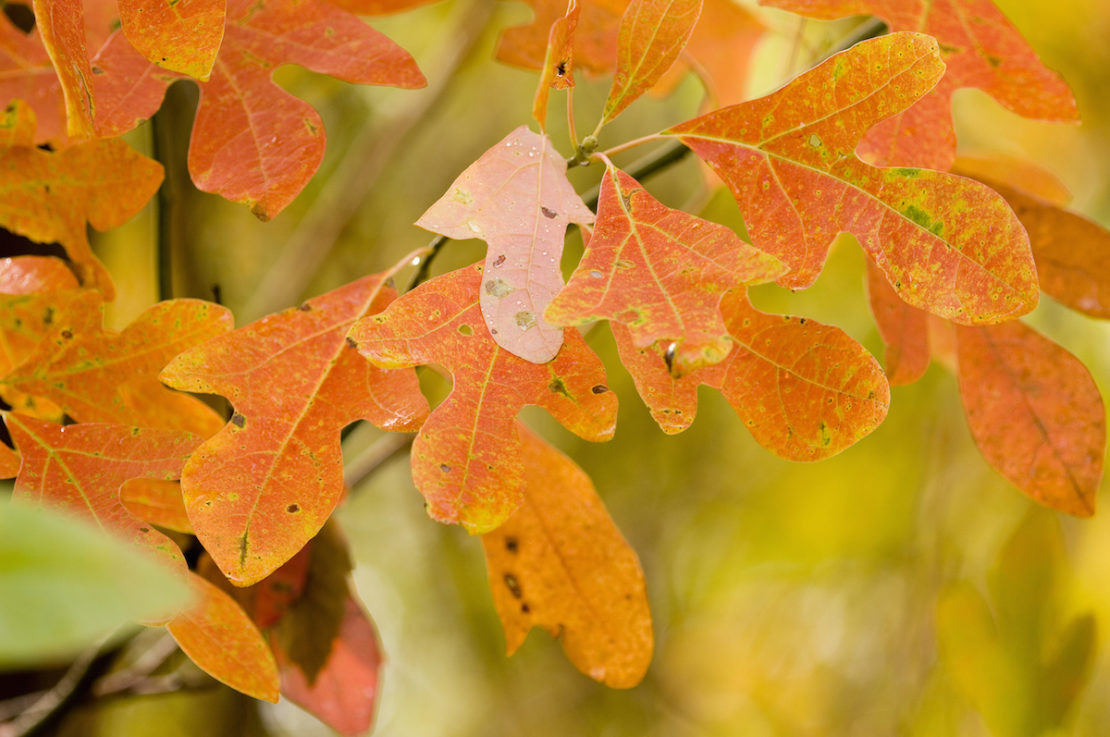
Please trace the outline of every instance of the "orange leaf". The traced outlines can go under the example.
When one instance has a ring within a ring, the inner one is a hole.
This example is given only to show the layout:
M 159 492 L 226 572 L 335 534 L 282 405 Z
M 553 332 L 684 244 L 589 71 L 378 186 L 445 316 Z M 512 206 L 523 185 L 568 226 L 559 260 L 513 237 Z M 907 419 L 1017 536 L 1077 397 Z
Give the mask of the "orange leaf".
M 542 131 L 545 127 L 549 94 L 551 89 L 566 89 L 575 85 L 573 77 L 573 52 L 572 41 L 577 25 L 580 13 L 576 0 L 570 0 L 566 14 L 556 19 L 551 25 L 541 76 L 534 100 L 532 112 Z
M 613 688 L 629 688 L 640 682 L 649 666 L 653 648 L 652 628 L 643 575 L 636 555 L 613 522 L 585 473 L 572 461 L 521 424 L 523 458 L 527 472 L 524 499 L 519 509 L 503 525 L 482 537 L 494 603 L 505 631 L 508 654 L 515 652 L 533 626 L 541 626 L 560 639 L 566 655 L 580 671 Z
M 1028 232 L 1042 290 L 1070 308 L 1098 318 L 1110 319 L 1110 232 L 1091 220 L 1067 210 L 1026 190 L 1026 181 L 1036 186 L 1041 180 L 1027 176 L 1016 179 L 997 179 L 998 175 L 1006 176 L 1004 171 L 979 174 L 976 177 L 997 191 L 1010 205 Z M 957 171 L 963 172 L 957 164 Z
M 0 479 L 7 479 L 16 477 L 19 472 L 21 464 L 21 459 L 18 453 L 4 443 L 0 443 Z
M 183 483 L 185 502 L 194 530 L 225 575 L 239 586 L 259 581 L 299 551 L 318 532 L 344 494 L 339 433 L 346 424 L 364 418 L 387 430 L 415 431 L 428 411 L 413 371 L 383 371 L 368 364 L 346 341 L 346 333 L 356 319 L 384 308 L 392 298 L 393 290 L 381 288 L 386 275 L 368 276 L 295 307 L 217 337 L 178 356 L 162 371 L 161 380 L 178 389 L 226 396 L 236 409 L 232 419 L 213 437 L 205 442 L 186 466 Z
M 958 329 L 958 381 L 971 432 L 980 450 L 991 466 L 1033 499 L 1057 510 L 1085 518 L 1094 514 L 1106 442 L 1105 414 L 1101 395 L 1088 370 L 1068 351 L 1017 321 L 987 327 Z
M 276 66 L 292 63 L 351 82 L 417 88 L 427 83 L 408 53 L 355 16 L 322 0 L 305 0 L 297 4 L 275 0 L 228 0 L 224 38 L 209 81 L 200 83 L 201 92 L 187 164 L 197 188 L 246 204 L 262 219 L 272 218 L 294 199 L 318 168 L 326 145 L 322 121 L 311 106 L 285 92 L 270 79 Z M 98 107 L 97 122 L 101 135 L 119 135 L 154 113 L 175 73 L 155 68 L 118 36 L 111 39 L 96 57 L 98 96 L 114 98 Z M 101 85 L 114 94 L 100 93 Z
M 921 34 L 897 33 L 866 41 L 812 69 L 769 96 L 713 112 L 671 129 L 728 183 L 741 208 L 754 245 L 785 260 L 793 270 L 778 283 L 800 289 L 812 284 L 824 265 L 830 243 L 839 232 L 852 232 L 905 302 L 964 324 L 999 322 L 1029 311 L 1038 301 L 1037 281 L 1025 231 L 1005 202 L 988 187 L 945 173 L 913 169 L 879 169 L 864 163 L 853 154 L 860 136 L 875 122 L 901 109 L 932 87 L 943 71 L 935 40 Z
M 33 0 L 37 29 L 59 79 L 64 98 L 67 117 L 67 135 L 76 138 L 95 138 L 94 111 L 93 75 L 90 65 L 85 33 L 84 12 L 82 0 Z
M 1023 37 L 990 0 L 759 0 L 764 4 L 828 20 L 850 15 L 874 14 L 886 21 L 892 31 L 919 31 L 937 38 L 947 70 L 937 88 L 912 107 L 875 126 L 862 141 L 860 149 L 866 159 L 885 165 L 907 164 L 941 170 L 950 168 L 955 158 L 955 135 L 952 123 L 950 96 L 957 88 L 976 87 L 988 93 L 1009 110 L 1026 117 L 1063 122 L 1078 121 L 1075 99 L 1061 76 L 1045 67 Z
M 0 294 L 31 294 L 41 292 L 55 292 L 75 289 L 79 286 L 74 275 L 62 260 L 53 257 L 37 256 L 18 256 L 0 259 Z
M 556 325 L 578 325 L 600 318 L 627 324 L 636 346 L 642 348 L 659 341 L 675 343 L 673 367 L 678 374 L 723 360 L 733 345 L 718 309 L 722 297 L 729 288 L 775 279 L 786 269 L 779 260 L 746 244 L 728 228 L 667 207 L 653 198 L 636 180 L 608 163 L 601 185 L 597 224 L 582 259 L 565 288 L 550 305 L 545 316 Z
M 472 533 L 488 532 L 509 517 L 520 503 L 525 473 L 515 418 L 525 405 L 539 405 L 579 436 L 592 441 L 608 440 L 615 430 L 617 399 L 607 388 L 604 367 L 576 330 L 567 330 L 565 343 L 556 358 L 547 364 L 530 363 L 500 348 L 484 325 L 477 299 L 483 280 L 483 267 L 474 265 L 441 276 L 400 297 L 385 312 L 357 322 L 350 334 L 361 352 L 379 366 L 396 367 L 431 364 L 443 366 L 454 380 L 451 393 L 430 415 L 415 439 L 411 454 L 413 482 L 427 500 L 429 515 L 442 522 L 461 523 Z
M 122 29 L 129 42 L 150 61 L 167 69 L 183 73 L 201 80 L 208 80 L 223 38 L 226 10 L 226 0 L 119 0 L 119 10 Z
M 80 294 L 75 290 L 61 290 L 39 294 L 0 294 L 0 397 L 14 410 L 40 418 L 61 422 L 63 411 L 56 404 L 42 397 L 30 396 L 1 380 L 32 356 L 42 341 L 56 331 L 55 319 L 67 313 L 71 304 Z M 38 277 L 53 278 L 46 275 L 3 271 L 3 277 L 13 291 L 32 285 Z M 61 265 L 71 282 L 75 281 L 70 271 Z M 48 258 L 41 261 L 60 264 L 56 259 Z M 24 259 L 37 257 L 25 257 L 12 260 L 27 264 Z M 66 279 L 57 274 L 59 280 Z
M 927 313 L 909 305 L 898 296 L 874 264 L 869 261 L 867 265 L 867 284 L 870 307 L 886 349 L 885 360 L 887 377 L 891 385 L 903 385 L 913 383 L 922 377 L 928 368 L 931 360 L 928 330 Z
M 137 479 L 125 483 L 120 492 L 120 501 L 134 516 L 166 529 L 189 534 L 193 531 L 185 509 L 179 482 L 150 479 Z
M 205 672 L 234 689 L 253 697 L 277 703 L 279 694 L 279 677 L 276 664 L 268 646 L 256 626 L 229 595 L 208 581 L 190 572 L 188 580 L 198 602 L 196 607 L 179 615 L 167 624 L 167 628 L 183 651 Z
M 1 382 L 5 386 L 55 402 L 79 422 L 106 422 L 185 430 L 207 437 L 223 424 L 218 414 L 198 399 L 169 390 L 158 381 L 158 373 L 177 354 L 230 328 L 231 312 L 220 306 L 199 300 L 181 299 L 158 303 L 145 310 L 121 333 L 103 331 L 101 297 L 96 292 L 83 292 L 70 302 L 65 313 L 52 317 L 54 329 L 50 339 L 41 341 L 35 351 Z
M 486 280 L 481 291 L 480 303 L 486 326 L 500 347 L 530 362 L 545 363 L 555 357 L 563 343 L 563 330 L 548 323 L 543 317 L 544 310 L 563 285 L 560 263 L 568 223 L 590 224 L 595 219 L 566 177 L 566 164 L 546 135 L 536 134 L 522 125 L 486 152 L 457 178 L 447 192 L 418 219 L 416 225 L 451 238 L 482 238 L 489 246 L 485 263 Z
M 274 647 L 274 654 L 279 666 L 282 694 L 311 713 L 340 734 L 353 736 L 365 734 L 372 726 L 383 659 L 374 625 L 354 597 L 348 594 L 344 604 L 344 613 L 339 632 L 324 666 L 311 681 L 294 663 L 290 662 L 279 647 Z
M 120 501 L 120 487 L 130 479 L 153 478 L 168 480 L 179 478 L 185 460 L 199 442 L 199 437 L 184 432 L 93 423 L 62 426 L 9 412 L 5 417 L 7 427 L 23 459 L 12 497 L 55 507 L 94 521 L 184 571 L 185 564 L 179 548 L 169 538 L 132 514 Z
M 693 421 L 697 408 L 697 389 L 700 383 L 720 390 L 760 444 L 781 457 L 801 461 L 818 460 L 839 453 L 872 431 L 885 417 L 889 403 L 889 387 L 881 368 L 865 349 L 840 330 L 811 320 L 761 313 L 749 304 L 742 290 L 727 293 L 720 306 L 729 331 L 736 345 L 723 362 L 676 379 L 669 373 L 663 347 L 636 348 L 625 326 L 611 325 L 621 360 L 632 375 L 638 391 L 661 428 L 669 434 L 685 430 Z
M 701 11 L 702 0 L 631 0 L 622 17 L 617 46 L 617 63 L 614 79 L 603 112 L 603 123 L 614 119 L 631 103 L 656 84 L 678 58 L 690 38 Z
M 58 152 L 43 151 L 31 144 L 34 116 L 17 113 L 18 123 L 12 139 L 18 144 L 0 150 L 0 189 L 6 194 L 0 204 L 0 226 L 40 243 L 57 242 L 64 246 L 83 285 L 100 289 L 108 299 L 115 294 L 108 273 L 92 253 L 88 240 L 86 222 L 101 232 L 122 225 L 140 210 L 156 191 L 162 180 L 161 165 L 137 153 L 120 140 L 98 140 L 72 146 Z
M 4 13 L 0 14 L 0 100 L 7 101 L 22 100 L 33 110 L 38 120 L 37 136 L 33 126 L 30 131 L 35 140 L 24 145 L 31 143 L 60 142 L 66 140 L 67 121 L 65 100 L 62 93 L 61 84 L 37 28 L 26 34 L 12 23 Z M 12 110 L 12 104 L 8 102 L 8 110 Z

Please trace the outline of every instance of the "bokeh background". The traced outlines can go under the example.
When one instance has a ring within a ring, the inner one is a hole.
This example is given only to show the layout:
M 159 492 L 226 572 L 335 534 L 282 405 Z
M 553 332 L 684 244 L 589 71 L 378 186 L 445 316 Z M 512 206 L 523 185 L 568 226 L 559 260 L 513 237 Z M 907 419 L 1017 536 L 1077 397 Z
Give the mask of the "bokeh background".
M 586 470 L 643 564 L 655 622 L 656 656 L 644 683 L 628 691 L 610 691 L 575 671 L 549 636 L 537 630 L 511 659 L 490 599 L 480 542 L 426 518 L 402 453 L 356 486 L 338 516 L 353 548 L 357 589 L 375 620 L 388 658 L 375 734 L 385 736 L 657 736 L 1105 735 L 1110 725 L 1110 514 L 1080 522 L 1037 506 L 991 471 L 971 443 L 952 374 L 937 364 L 913 386 L 895 388 L 888 420 L 870 437 L 832 460 L 807 465 L 781 461 L 759 447 L 718 394 L 703 390 L 698 420 L 682 435 L 665 437 L 651 421 L 618 362 L 606 327 L 588 336 L 605 361 L 622 406 L 616 438 L 603 446 L 582 442 L 535 410 L 524 417 Z M 157 120 L 133 133 L 132 143 L 168 161 L 164 238 L 172 250 L 174 296 L 219 297 L 243 323 L 392 264 L 431 236 L 411 225 L 467 165 L 512 129 L 529 121 L 536 75 L 495 63 L 491 56 L 500 30 L 531 18 L 526 4 L 499 0 L 444 0 L 400 16 L 372 21 L 413 53 L 431 84 L 419 92 L 352 86 L 290 66 L 277 71 L 281 84 L 318 107 L 326 123 L 329 150 L 321 170 L 297 202 L 270 223 L 191 187 L 182 166 L 196 91 L 179 82 Z M 1061 72 L 1077 94 L 1083 125 L 1061 126 L 1022 120 L 976 90 L 956 94 L 955 113 L 962 151 L 1001 153 L 1030 160 L 1055 173 L 1074 192 L 1073 208 L 1110 227 L 1110 5 L 1100 0 L 996 0 L 1049 66 Z M 78 709 L 61 731 L 67 735 L 330 735 L 328 730 L 292 704 L 255 707 L 225 690 L 203 688 L 170 695 L 114 698 Z M 839 243 L 816 287 L 800 294 L 762 286 L 752 298 L 764 309 L 806 315 L 840 327 L 883 356 L 863 291 L 863 256 L 854 243 Z M 758 50 L 749 85 L 754 94 L 771 90 L 821 56 L 862 19 L 823 23 L 752 7 L 770 29 Z M 98 237 L 97 245 L 121 291 L 109 317 L 119 328 L 158 297 L 158 220 L 153 207 L 125 227 Z M 1105 393 L 1110 379 L 1110 331 L 1045 299 L 1029 321 L 1085 361 Z M 602 148 L 689 118 L 699 110 L 701 87 L 691 76 L 665 98 L 642 100 L 603 132 Z M 661 201 L 739 226 L 732 199 L 714 195 L 693 157 L 644 182 Z M 607 92 L 607 81 L 578 78 L 579 128 L 592 127 Z M 436 263 L 437 273 L 472 262 L 483 254 L 480 242 L 453 242 Z M 379 440 L 374 428 L 359 427 L 344 444 L 351 459 Z M 551 136 L 569 154 L 565 126 L 552 114 Z M 582 192 L 593 185 L 597 171 L 573 171 Z M 427 391 L 443 396 L 444 381 L 425 371 Z M 572 266 L 582 246 L 570 244 L 565 265 Z

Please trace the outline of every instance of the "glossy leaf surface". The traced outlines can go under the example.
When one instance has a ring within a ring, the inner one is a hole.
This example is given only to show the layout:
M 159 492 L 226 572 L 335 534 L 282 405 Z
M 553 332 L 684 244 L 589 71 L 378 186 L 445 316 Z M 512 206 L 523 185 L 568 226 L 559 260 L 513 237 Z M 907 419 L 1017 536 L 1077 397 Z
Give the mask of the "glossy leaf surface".
M 779 284 L 796 289 L 811 285 L 823 267 L 830 242 L 840 232 L 851 232 L 905 302 L 964 324 L 996 322 L 1026 313 L 1038 302 L 1037 280 L 1025 231 L 1003 199 L 981 184 L 943 173 L 914 169 L 879 169 L 863 163 L 853 152 L 860 137 L 873 123 L 900 110 L 929 90 L 944 71 L 934 39 L 919 34 L 897 33 L 863 42 L 810 70 L 767 97 L 712 112 L 671 129 L 727 182 L 740 206 L 754 244 L 784 260 L 793 270 Z
M 780 457 L 801 461 L 817 460 L 839 453 L 875 429 L 885 417 L 890 400 L 888 383 L 876 360 L 842 330 L 809 320 L 762 313 L 751 307 L 742 291 L 728 292 L 720 306 L 735 345 L 723 362 L 674 379 L 667 367 L 663 347 L 636 348 L 624 326 L 611 325 L 621 359 L 657 423 L 668 434 L 683 431 L 693 422 L 697 408 L 697 387 L 703 384 L 720 390 L 760 444 Z
M 122 29 L 129 42 L 150 61 L 163 67 L 205 81 L 209 77 L 223 38 L 226 9 L 226 0 L 119 0 L 119 10 Z
M 161 374 L 164 382 L 179 389 L 226 396 L 236 412 L 222 430 L 203 444 L 186 467 L 183 482 L 186 506 L 195 531 L 226 576 L 238 585 L 248 585 L 264 578 L 303 547 L 320 529 L 344 494 L 339 438 L 343 426 L 362 418 L 396 432 L 416 430 L 428 411 L 414 371 L 387 371 L 372 366 L 346 342 L 346 333 L 355 320 L 383 309 L 393 298 L 392 289 L 382 289 L 383 275 L 367 276 L 297 307 L 278 313 L 204 343 L 177 357 Z
M 486 329 L 479 306 L 479 291 L 488 277 L 480 266 L 469 266 L 441 276 L 398 298 L 386 311 L 357 322 L 350 334 L 361 352 L 378 365 L 392 368 L 434 363 L 446 369 L 454 382 L 451 393 L 431 414 L 420 430 L 411 451 L 413 480 L 427 501 L 429 514 L 439 521 L 463 524 L 472 534 L 490 531 L 508 518 L 521 502 L 525 471 L 515 417 L 526 404 L 543 407 L 569 429 L 587 440 L 609 440 L 615 429 L 617 398 L 607 387 L 603 364 L 575 330 L 567 330 L 565 344 L 553 361 L 535 365 L 500 348 Z
M 579 325 L 599 318 L 626 324 L 637 347 L 644 348 L 656 342 L 675 343 L 673 366 L 677 374 L 722 361 L 733 345 L 718 306 L 726 290 L 747 284 L 773 280 L 785 271 L 783 263 L 745 243 L 729 228 L 662 205 L 631 177 L 610 165 L 602 179 L 597 223 L 581 261 L 566 286 L 547 310 L 546 317 L 556 325 Z
M 968 421 L 975 442 L 991 466 L 1033 499 L 1056 510 L 1083 517 L 1094 514 L 1106 443 L 1105 412 L 1101 395 L 1087 369 L 1071 353 L 1017 321 L 994 326 L 958 329 L 958 379 Z
M 566 163 L 546 135 L 539 135 L 522 126 L 491 148 L 457 178 L 444 196 L 429 208 L 415 224 L 451 238 L 482 238 L 488 245 L 480 303 L 486 326 L 499 346 L 528 361 L 541 364 L 555 357 L 563 343 L 563 330 L 546 322 L 542 313 L 563 285 L 560 263 L 566 229 L 569 223 L 589 224 L 595 219 L 566 177 Z
M 884 165 L 910 165 L 946 171 L 954 163 L 956 139 L 952 121 L 951 94 L 960 87 L 976 87 L 988 93 L 1009 110 L 1026 117 L 1052 121 L 1078 121 L 1075 99 L 1062 77 L 1044 66 L 1027 42 L 991 0 L 759 0 L 763 4 L 826 19 L 871 13 L 883 19 L 893 31 L 919 31 L 937 38 L 947 70 L 934 91 L 908 109 L 879 124 L 862 140 L 861 151 L 866 159 Z
M 594 679 L 614 688 L 630 688 L 641 681 L 649 665 L 653 649 L 652 627 L 642 572 L 636 555 L 613 522 L 585 473 L 572 461 L 522 425 L 520 429 L 527 478 L 522 506 L 502 526 L 482 537 L 494 603 L 503 624 L 509 655 L 518 649 L 533 626 L 542 626 L 553 636 L 559 637 L 568 658 L 579 670 Z

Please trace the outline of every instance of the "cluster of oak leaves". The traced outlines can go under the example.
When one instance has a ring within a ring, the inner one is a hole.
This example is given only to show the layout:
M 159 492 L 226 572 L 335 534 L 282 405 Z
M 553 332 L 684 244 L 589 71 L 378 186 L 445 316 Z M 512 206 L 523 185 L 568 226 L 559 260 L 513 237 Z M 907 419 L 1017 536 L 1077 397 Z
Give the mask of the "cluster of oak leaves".
M 1050 177 L 1016 161 L 957 160 L 948 100 L 957 87 L 977 86 L 1020 115 L 1061 122 L 1077 118 L 1073 97 L 992 4 L 891 0 L 764 0 L 764 4 L 823 18 L 874 13 L 892 30 L 826 60 L 767 97 L 713 110 L 651 138 L 688 145 L 730 187 L 744 215 L 751 245 L 726 228 L 661 204 L 603 154 L 592 156 L 604 169 L 596 217 L 566 180 L 566 161 L 547 136 L 522 125 L 488 150 L 417 223 L 448 238 L 482 238 L 490 246 L 484 263 L 443 274 L 398 297 L 386 273 L 373 275 L 237 330 L 221 305 L 181 298 L 153 305 L 119 335 L 101 328 L 101 303 L 113 297 L 113 281 L 89 249 L 85 224 L 103 230 L 122 224 L 148 201 L 161 182 L 161 167 L 116 138 L 155 113 L 170 82 L 191 76 L 202 90 L 187 162 L 194 183 L 271 218 L 295 197 L 320 164 L 325 134 L 315 110 L 271 83 L 273 67 L 290 62 L 352 82 L 418 88 L 425 80 L 408 54 L 355 15 L 402 11 L 415 0 L 117 0 L 34 0 L 34 26 L 2 21 L 1 226 L 35 241 L 62 245 L 68 259 L 19 255 L 0 264 L 0 393 L 14 450 L 0 444 L 0 471 L 16 477 L 14 498 L 89 515 L 187 576 L 200 604 L 165 623 L 184 651 L 203 669 L 246 694 L 275 701 L 280 690 L 344 732 L 358 733 L 371 723 L 373 699 L 330 696 L 374 692 L 379 661 L 373 627 L 349 589 L 344 543 L 326 521 L 344 494 L 339 432 L 356 419 L 415 435 L 412 474 L 432 517 L 483 535 L 495 603 L 512 652 L 534 624 L 556 633 L 577 668 L 612 687 L 637 684 L 651 659 L 651 625 L 640 567 L 580 468 L 516 420 L 523 405 L 539 405 L 582 438 L 602 442 L 614 433 L 617 405 L 602 364 L 575 326 L 606 319 L 638 392 L 665 433 L 680 432 L 694 420 L 698 385 L 719 389 L 762 445 L 786 459 L 816 460 L 839 452 L 876 428 L 887 412 L 890 385 L 915 381 L 935 356 L 956 370 L 973 436 L 990 464 L 1035 500 L 1075 515 L 1093 514 L 1105 440 L 1102 401 L 1089 373 L 1072 355 L 1015 319 L 1035 307 L 1040 288 L 1073 309 L 1104 318 L 1110 236 L 1060 205 L 1067 195 Z M 760 27 L 747 12 L 725 0 L 531 0 L 535 21 L 502 34 L 500 60 L 541 70 L 533 111 L 542 132 L 550 90 L 572 86 L 574 70 L 614 75 L 602 125 L 683 64 L 697 71 L 713 97 L 729 101 Z M 869 256 L 869 297 L 886 349 L 886 370 L 837 327 L 756 311 L 747 300 L 745 285 L 772 281 L 797 290 L 815 282 L 834 236 L 850 232 Z M 455 388 L 431 411 L 412 368 L 428 363 L 447 370 Z M 585 254 L 565 286 L 558 264 L 569 223 L 590 234 Z M 331 619 L 307 647 L 297 608 L 308 598 Z M 206 552 L 190 572 L 179 548 L 162 530 L 196 535 Z M 223 395 L 235 409 L 228 420 L 185 391 Z

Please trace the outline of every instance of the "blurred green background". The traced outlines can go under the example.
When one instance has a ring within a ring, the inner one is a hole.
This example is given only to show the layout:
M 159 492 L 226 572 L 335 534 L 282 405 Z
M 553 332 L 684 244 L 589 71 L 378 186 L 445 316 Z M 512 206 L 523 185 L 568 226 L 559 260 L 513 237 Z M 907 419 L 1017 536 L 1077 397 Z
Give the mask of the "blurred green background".
M 719 394 L 703 390 L 697 423 L 681 436 L 665 437 L 651 421 L 615 356 L 608 330 L 600 326 L 588 338 L 605 360 L 622 405 L 616 438 L 603 446 L 582 442 L 535 410 L 524 413 L 530 423 L 582 464 L 642 561 L 655 622 L 656 656 L 644 683 L 628 691 L 611 691 L 576 672 L 550 637 L 539 631 L 510 659 L 489 595 L 479 540 L 429 521 L 408 476 L 407 456 L 397 457 L 356 487 L 339 516 L 354 549 L 357 587 L 378 627 L 388 657 L 376 735 L 459 736 L 967 735 L 1110 734 L 1110 585 L 1110 515 L 1080 522 L 1040 508 L 989 470 L 969 439 L 953 375 L 935 364 L 920 383 L 894 390 L 889 417 L 876 433 L 834 459 L 810 465 L 781 461 L 757 446 Z M 319 173 L 293 206 L 270 223 L 260 223 L 245 209 L 194 191 L 173 156 L 183 156 L 195 93 L 179 82 L 155 127 L 144 125 L 131 140 L 148 151 L 157 136 L 169 166 L 175 296 L 213 297 L 214 286 L 241 324 L 396 262 L 431 236 L 411 225 L 468 164 L 517 125 L 528 124 L 536 76 L 491 61 L 498 32 L 531 17 L 523 3 L 447 0 L 373 23 L 413 53 L 431 84 L 417 92 L 348 85 L 289 66 L 277 72 L 283 86 L 314 104 L 325 119 L 329 152 Z M 1110 226 L 1110 5 L 1099 0 L 997 1 L 1043 58 L 1076 90 L 1083 126 L 1056 126 L 1019 119 L 976 90 L 958 92 L 954 106 L 962 148 L 1026 157 L 1058 175 L 1075 193 L 1074 208 Z M 257 719 L 229 692 L 201 690 L 172 695 L 117 698 L 79 709 L 62 733 L 80 735 L 223 734 L 326 735 L 330 732 L 290 703 L 262 707 Z M 754 297 L 757 305 L 837 324 L 882 357 L 863 291 L 863 255 L 853 244 L 840 244 L 816 287 L 799 295 L 764 286 Z M 158 297 L 155 210 L 96 241 L 122 295 L 109 316 L 118 328 Z M 751 90 L 772 90 L 860 22 L 817 23 L 776 11 L 755 10 L 771 29 L 753 68 Z M 1105 392 L 1110 373 L 1107 326 L 1070 313 L 1047 299 L 1029 321 L 1082 358 Z M 689 78 L 668 99 L 643 99 L 602 133 L 603 148 L 689 118 L 698 110 L 700 86 Z M 689 159 L 644 183 L 664 203 L 736 222 L 735 205 L 706 191 L 697 163 Z M 607 91 L 607 80 L 578 79 L 579 128 L 592 127 Z M 439 273 L 480 258 L 480 242 L 452 243 L 435 266 Z M 375 429 L 360 427 L 345 443 L 350 458 L 379 439 Z M 565 128 L 553 113 L 551 136 L 569 154 Z M 572 173 L 583 192 L 597 179 L 594 167 Z M 568 267 L 581 250 L 568 248 Z

